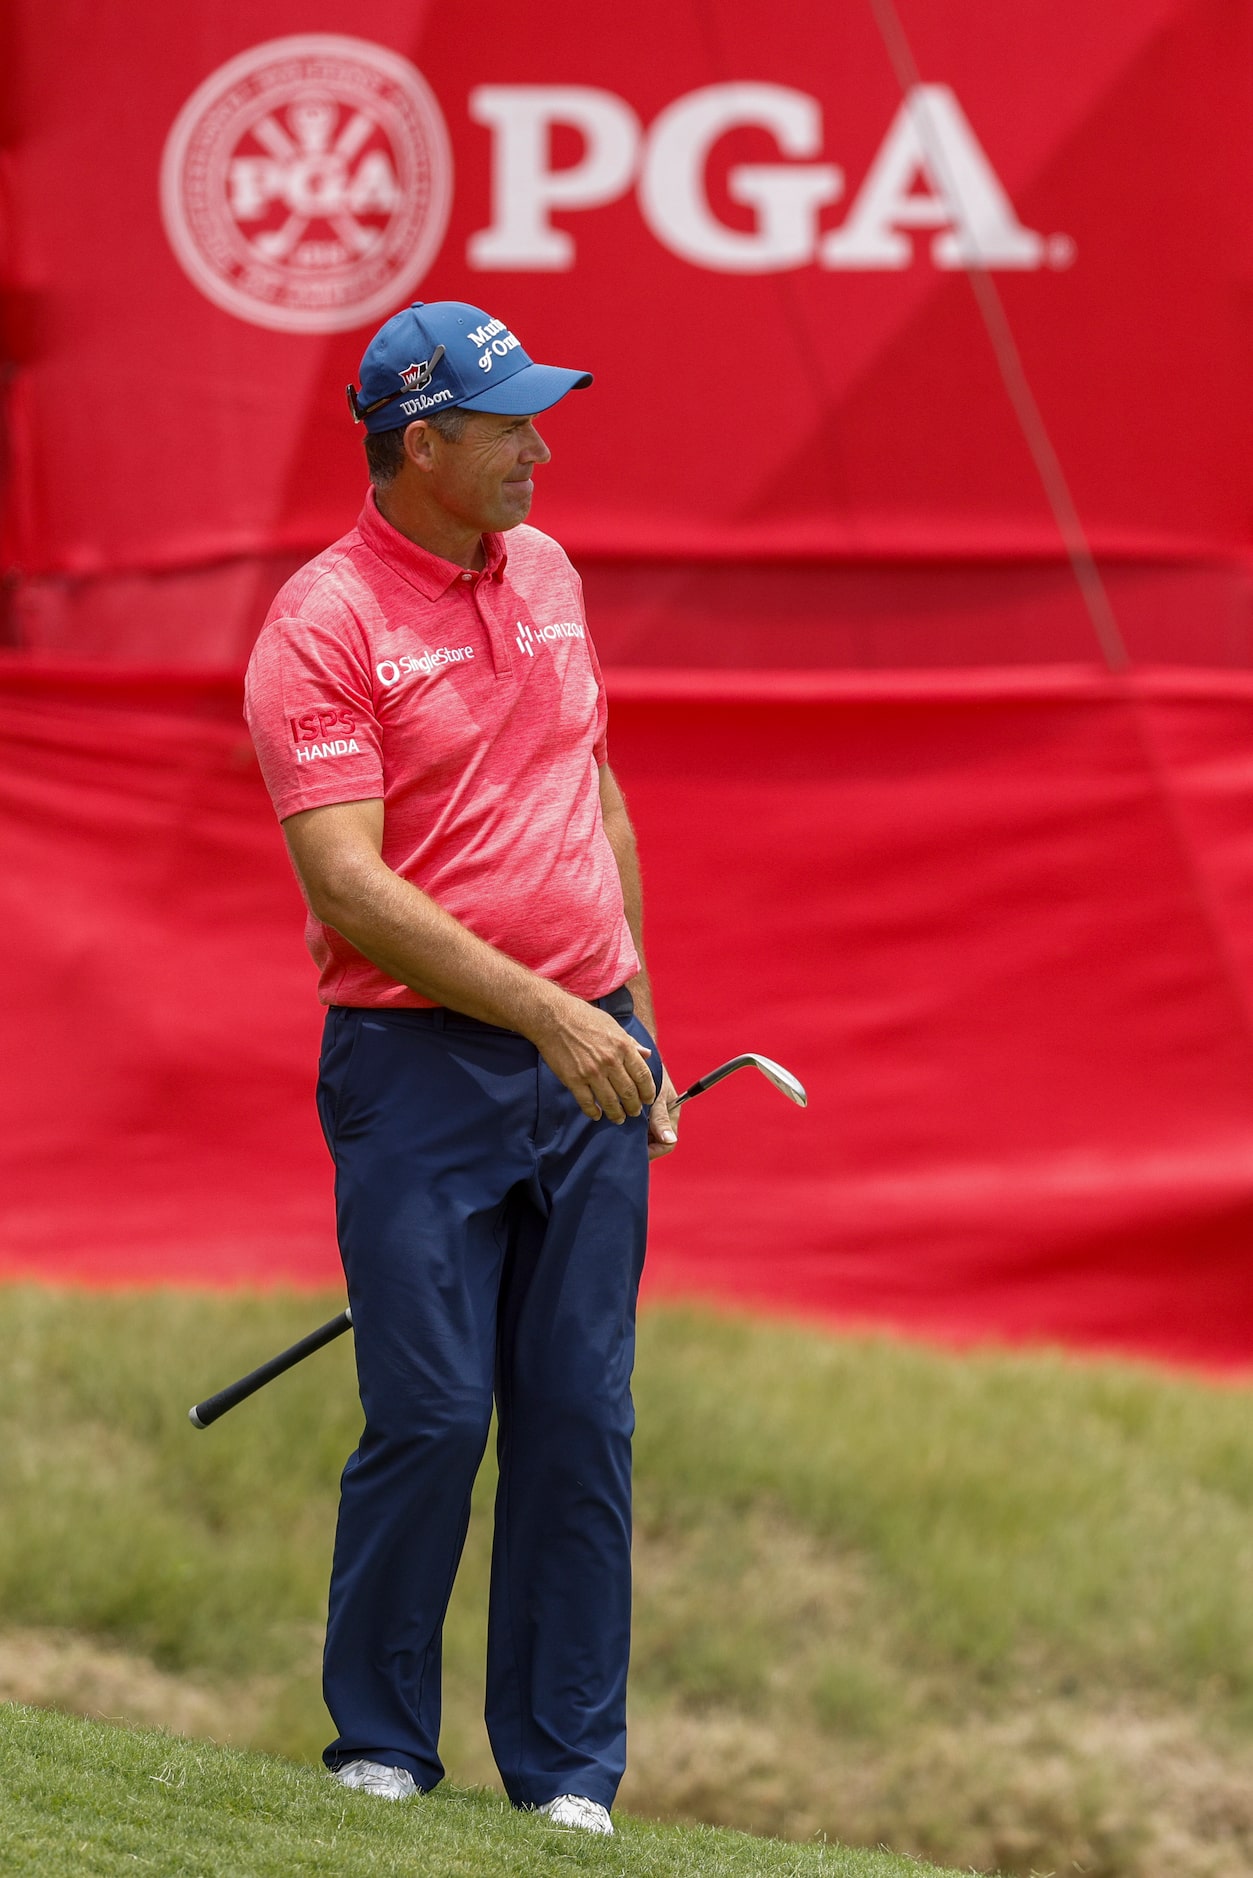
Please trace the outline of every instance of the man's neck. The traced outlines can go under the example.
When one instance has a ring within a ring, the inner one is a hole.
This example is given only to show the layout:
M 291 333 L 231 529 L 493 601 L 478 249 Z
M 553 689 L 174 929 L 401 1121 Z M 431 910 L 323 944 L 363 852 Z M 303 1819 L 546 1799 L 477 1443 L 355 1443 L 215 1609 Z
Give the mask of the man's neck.
M 482 536 L 442 511 L 432 511 L 405 498 L 399 491 L 387 486 L 374 492 L 379 513 L 405 537 L 428 552 L 467 569 L 478 571 L 486 565 L 486 554 Z

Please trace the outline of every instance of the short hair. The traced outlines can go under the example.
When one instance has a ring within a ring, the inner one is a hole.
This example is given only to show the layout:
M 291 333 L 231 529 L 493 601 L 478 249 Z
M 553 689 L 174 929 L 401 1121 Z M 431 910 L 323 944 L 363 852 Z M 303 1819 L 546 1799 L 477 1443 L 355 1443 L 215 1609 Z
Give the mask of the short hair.
M 365 451 L 370 481 L 376 487 L 384 487 L 394 480 L 405 460 L 404 437 L 407 426 L 365 435 Z M 458 443 L 464 434 L 470 413 L 463 409 L 455 408 L 435 413 L 423 420 L 449 443 Z

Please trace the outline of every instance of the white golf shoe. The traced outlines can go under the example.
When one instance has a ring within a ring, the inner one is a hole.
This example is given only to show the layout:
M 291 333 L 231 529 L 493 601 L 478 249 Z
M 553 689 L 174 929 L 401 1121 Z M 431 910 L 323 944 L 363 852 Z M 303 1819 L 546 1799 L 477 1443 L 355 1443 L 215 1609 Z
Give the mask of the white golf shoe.
M 539 1807 L 538 1811 L 556 1825 L 581 1829 L 592 1833 L 613 1836 L 614 1830 L 608 1810 L 601 1805 L 583 1796 L 568 1794 L 558 1796 Z
M 395 1801 L 407 1800 L 420 1792 L 409 1771 L 358 1758 L 333 1769 L 333 1777 L 348 1788 L 367 1792 L 377 1797 Z

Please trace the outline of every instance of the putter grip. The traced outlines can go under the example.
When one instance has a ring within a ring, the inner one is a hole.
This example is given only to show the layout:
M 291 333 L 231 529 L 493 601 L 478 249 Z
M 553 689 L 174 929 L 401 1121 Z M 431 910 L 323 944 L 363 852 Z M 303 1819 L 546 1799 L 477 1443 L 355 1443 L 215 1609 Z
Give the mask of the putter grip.
M 204 1429 L 275 1378 L 336 1339 L 351 1328 L 351 1311 L 346 1310 L 339 1315 L 240 1379 L 197 1404 L 187 1412 L 193 1427 Z

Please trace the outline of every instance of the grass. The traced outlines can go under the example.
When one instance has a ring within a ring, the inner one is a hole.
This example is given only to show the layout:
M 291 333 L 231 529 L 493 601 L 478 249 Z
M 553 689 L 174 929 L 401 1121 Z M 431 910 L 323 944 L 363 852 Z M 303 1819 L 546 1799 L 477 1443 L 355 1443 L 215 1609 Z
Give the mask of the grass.
M 1025 1653 L 1054 1691 L 1083 1675 L 1189 1698 L 1201 1687 L 1244 1726 L 1253 1724 L 1253 1447 L 1248 1395 L 1114 1365 L 1080 1364 L 1058 1357 L 977 1357 L 958 1362 L 906 1345 L 802 1337 L 730 1320 L 701 1327 L 682 1317 L 653 1320 L 645 1362 L 639 1457 L 646 1520 L 689 1529 L 769 1502 L 820 1540 L 874 1563 L 874 1578 L 914 1662 L 996 1687 L 1016 1679 Z
M 836 1338 L 697 1311 L 655 1309 L 643 1317 L 638 1377 L 637 1610 L 627 1808 L 790 1836 L 889 1845 L 942 1862 L 1025 1873 L 1078 1867 L 1101 1878 L 1220 1878 L 1253 1871 L 1253 1444 L 1248 1391 L 1049 1355 L 984 1354 L 960 1359 L 889 1341 Z M 358 1431 L 349 1340 L 330 1348 L 203 1435 L 186 1425 L 185 1406 L 334 1311 L 332 1298 L 68 1294 L 29 1288 L 0 1292 L 0 1332 L 9 1359 L 0 1386 L 0 1694 L 144 1721 L 312 1761 L 328 1735 L 316 1673 L 338 1470 Z M 454 1780 L 470 1786 L 494 1779 L 480 1718 L 490 1479 L 486 1468 L 447 1631 L 445 1757 Z
M 444 1878 L 560 1878 L 577 1871 L 647 1878 L 864 1878 L 897 1878 L 934 1870 L 890 1855 L 830 1846 L 799 1847 L 706 1828 L 662 1826 L 623 1819 L 612 1841 L 559 1831 L 534 1816 L 516 1814 L 496 1794 L 442 1788 L 431 1798 L 395 1805 L 344 1791 L 313 1770 L 268 1757 L 19 1708 L 0 1709 L 0 1859 L 12 1878 L 107 1878 L 144 1869 L 194 1878 L 293 1878 L 297 1873 L 352 1878 L 390 1878 L 396 1871 L 433 1872 Z

